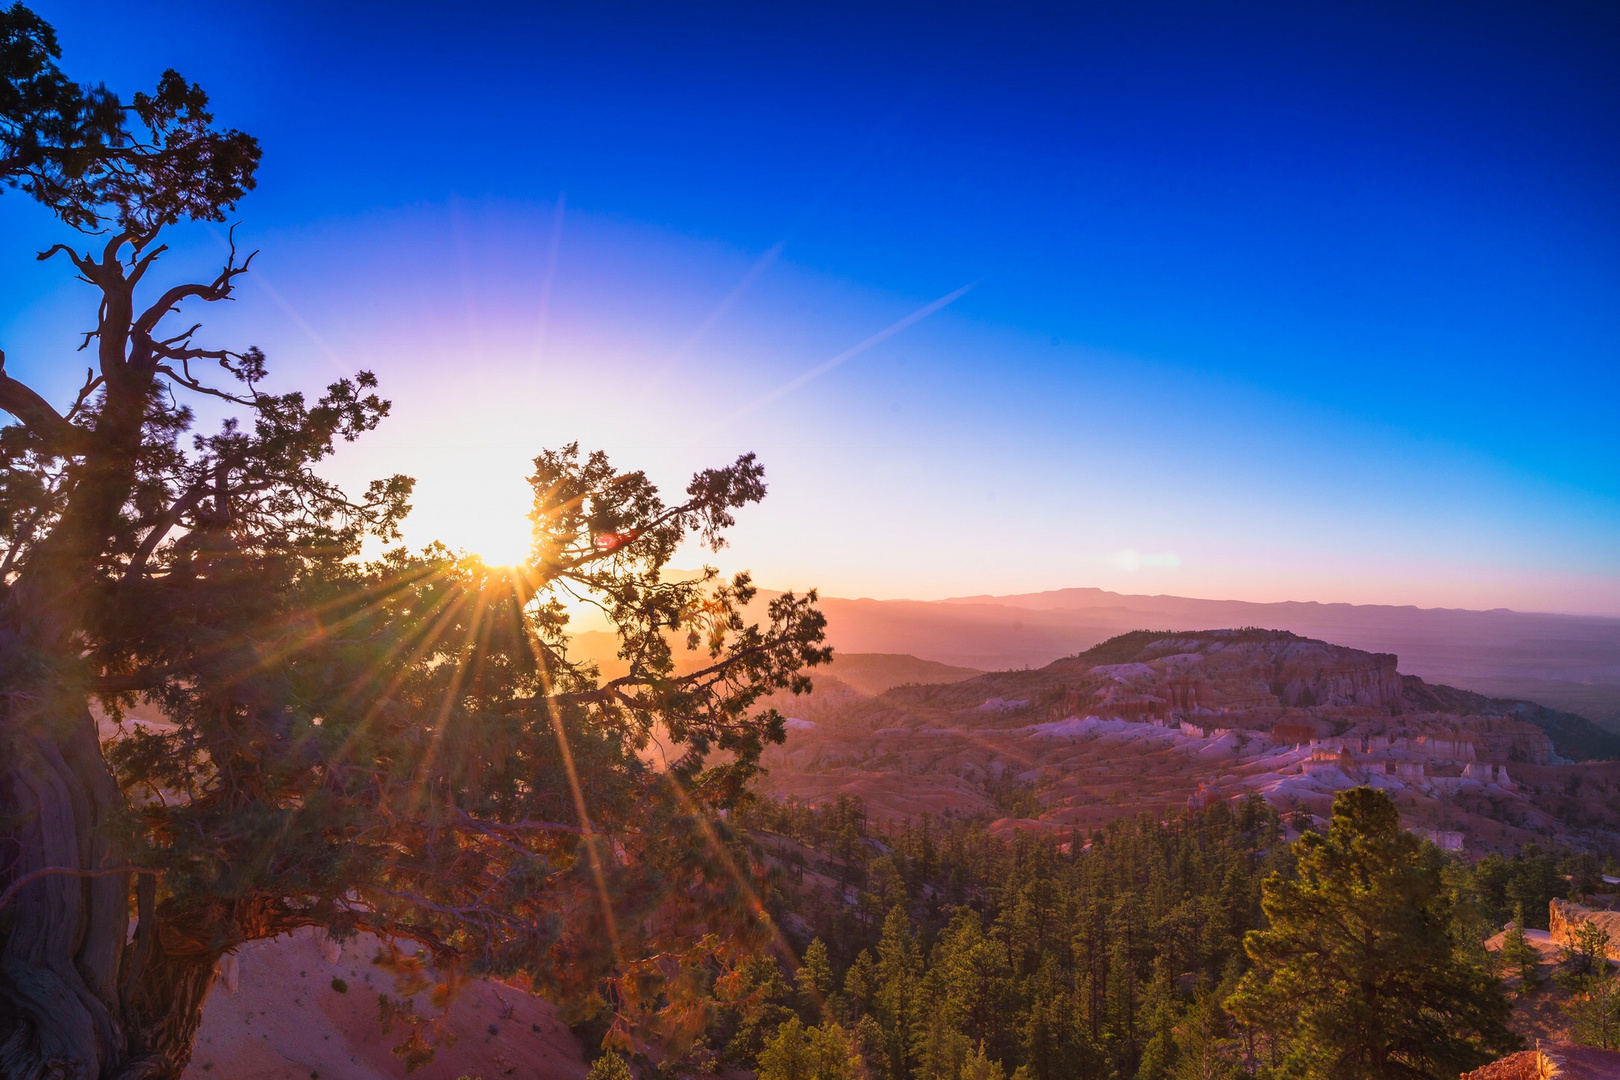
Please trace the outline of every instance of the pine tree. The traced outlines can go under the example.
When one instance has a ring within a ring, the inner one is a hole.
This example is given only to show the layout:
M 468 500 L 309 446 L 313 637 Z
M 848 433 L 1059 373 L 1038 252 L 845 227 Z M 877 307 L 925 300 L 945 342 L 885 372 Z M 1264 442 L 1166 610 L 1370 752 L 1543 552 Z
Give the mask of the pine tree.
M 1565 1014 L 1571 1022 L 1571 1030 L 1576 1041 L 1607 1050 L 1620 1050 L 1620 976 L 1605 970 L 1578 979 L 1570 999 L 1563 1006 Z
M 1585 976 L 1606 968 L 1610 934 L 1595 922 L 1580 923 L 1571 934 L 1570 939 L 1562 951 L 1560 959 L 1576 976 Z
M 798 994 L 800 1014 L 808 1024 L 819 1022 L 828 1009 L 828 1001 L 833 989 L 833 974 L 826 946 L 818 936 L 807 947 L 795 976 L 795 983 Z
M 917 998 L 923 963 L 910 919 L 903 907 L 897 904 L 886 917 L 878 947 L 874 1004 L 874 1014 L 887 1035 L 886 1049 L 892 1077 L 899 1080 L 909 1075 L 912 1061 L 911 1045 L 917 1017 Z
M 795 1017 L 783 1023 L 766 1043 L 759 1055 L 758 1080 L 858 1080 L 865 1068 L 847 1033 L 836 1022 L 807 1028 Z
M 607 1051 L 600 1055 L 591 1065 L 587 1075 L 587 1080 L 634 1080 L 634 1074 L 621 1056 L 614 1051 Z
M 976 1049 L 970 1050 L 959 1071 L 959 1080 L 1006 1080 L 1006 1073 L 1000 1061 L 990 1059 L 986 1056 L 984 1046 L 981 1040 Z
M 862 949 L 845 973 L 843 996 L 852 1018 L 869 1016 L 874 1008 L 878 986 L 878 973 L 877 964 L 869 950 Z
M 1172 1080 L 1229 1080 L 1239 1074 L 1227 1035 L 1228 1021 L 1218 996 L 1200 989 L 1183 1013 L 1173 1032 L 1177 1055 L 1169 1074 Z
M 1519 993 L 1524 994 L 1531 992 L 1536 986 L 1539 980 L 1540 953 L 1528 940 L 1524 927 L 1522 906 L 1515 908 L 1515 914 L 1509 929 L 1505 933 L 1503 943 L 1497 960 L 1506 975 L 1519 977 L 1520 982 Z
M 726 1059 L 745 1065 L 752 1063 L 768 1041 L 788 1019 L 798 1020 L 791 1005 L 795 998 L 775 958 L 769 955 L 756 955 L 744 962 L 735 973 L 729 989 L 736 1017 L 735 1029 L 724 1050 Z
M 1327 836 L 1307 832 L 1297 842 L 1298 880 L 1275 875 L 1265 880 L 1263 905 L 1270 927 L 1249 933 L 1245 948 L 1255 965 L 1227 1006 L 1243 1020 L 1272 1025 L 1283 1034 L 1286 1065 L 1304 1077 L 1330 1079 L 1452 1077 L 1518 1045 L 1518 1039 L 1506 1027 L 1508 1008 L 1499 980 L 1458 960 L 1447 937 L 1452 913 L 1440 876 L 1440 853 L 1401 828 L 1398 809 L 1384 792 L 1359 787 L 1337 795 Z

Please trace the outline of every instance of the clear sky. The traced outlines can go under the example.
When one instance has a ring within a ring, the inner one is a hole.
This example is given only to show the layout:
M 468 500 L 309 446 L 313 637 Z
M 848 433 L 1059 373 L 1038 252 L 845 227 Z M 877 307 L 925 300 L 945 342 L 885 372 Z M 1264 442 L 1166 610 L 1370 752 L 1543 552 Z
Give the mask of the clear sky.
M 420 478 L 413 542 L 437 536 L 499 556 L 522 526 L 525 459 L 575 438 L 678 489 L 693 470 L 758 450 L 772 486 L 767 504 L 744 513 L 724 566 L 751 566 L 765 583 L 850 595 L 930 597 L 1075 586 L 1261 600 L 1319 599 L 1620 614 L 1620 8 L 1604 3 L 1087 4 L 1037 5 L 204 4 L 35 2 L 61 33 L 68 72 L 131 94 L 169 65 L 207 86 L 220 118 L 263 140 L 261 187 L 240 206 L 241 237 L 264 252 L 230 313 L 207 313 L 215 342 L 264 345 L 288 386 L 371 366 L 396 404 L 392 421 L 333 465 L 346 478 L 403 470 Z M 9 193 L 0 198 L 0 338 L 13 370 L 65 392 L 82 374 L 73 334 L 88 325 L 87 291 L 28 253 L 59 237 L 37 209 Z M 175 273 L 216 256 L 216 238 L 196 229 L 178 245 Z

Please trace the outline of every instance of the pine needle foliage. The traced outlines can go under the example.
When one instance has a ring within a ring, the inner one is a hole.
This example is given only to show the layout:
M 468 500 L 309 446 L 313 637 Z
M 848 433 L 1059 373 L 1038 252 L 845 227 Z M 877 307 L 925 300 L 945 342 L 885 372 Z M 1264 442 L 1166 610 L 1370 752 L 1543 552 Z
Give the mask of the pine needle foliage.
M 1307 832 L 1296 844 L 1297 878 L 1272 877 L 1265 882 L 1263 906 L 1269 926 L 1249 933 L 1244 944 L 1253 967 L 1228 1005 L 1238 1018 L 1267 1033 L 1266 1063 L 1285 1075 L 1337 1080 L 1442 1080 L 1516 1048 L 1519 1040 L 1507 1028 L 1508 1005 L 1498 980 L 1457 956 L 1448 933 L 1451 899 L 1443 886 L 1440 854 L 1401 828 L 1397 806 L 1381 791 L 1358 787 L 1337 795 L 1327 836 Z
M 249 135 L 215 125 L 205 92 L 171 71 L 128 102 L 63 75 L 51 27 L 17 3 L 0 11 L 0 182 L 34 198 L 65 227 L 65 241 L 44 252 L 86 285 L 86 328 L 71 328 L 92 362 L 82 387 L 60 406 L 0 367 L 0 531 L 0 1071 L 0 1075 L 166 1079 L 184 1071 L 217 959 L 245 942 L 315 926 L 341 940 L 362 932 L 419 945 L 442 977 L 440 999 L 469 975 L 522 975 L 582 1013 L 611 1015 L 615 1043 L 654 1014 L 676 1031 L 696 1023 L 712 976 L 765 940 L 757 875 L 718 812 L 734 804 L 784 722 L 761 698 L 810 686 L 805 670 L 830 658 L 814 593 L 760 596 L 747 574 L 670 573 L 675 552 L 721 548 L 739 510 L 764 498 L 764 470 L 751 454 L 698 473 L 671 498 L 646 475 L 571 444 L 537 454 L 530 474 L 532 547 L 522 566 L 502 570 L 440 547 L 363 557 L 366 541 L 396 544 L 413 485 L 397 475 L 350 493 L 321 475 L 333 452 L 373 430 L 390 412 L 376 375 L 362 370 L 312 393 L 286 386 L 258 348 L 207 344 L 195 311 L 231 300 L 253 260 L 230 241 L 224 266 L 207 279 L 164 278 L 168 235 L 187 222 L 222 221 L 254 184 L 260 149 Z M 569 609 L 591 605 L 613 626 L 622 673 L 609 678 L 571 649 Z

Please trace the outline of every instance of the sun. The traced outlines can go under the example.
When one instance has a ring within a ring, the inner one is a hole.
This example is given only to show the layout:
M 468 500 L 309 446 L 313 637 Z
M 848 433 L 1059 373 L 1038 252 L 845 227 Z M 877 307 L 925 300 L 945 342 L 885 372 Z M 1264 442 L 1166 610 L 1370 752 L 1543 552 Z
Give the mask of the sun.
M 528 562 L 532 544 L 532 524 L 529 516 L 536 500 L 528 478 L 534 466 L 518 450 L 505 446 L 439 445 L 428 460 L 409 462 L 417 481 L 412 500 L 413 508 L 402 529 L 407 547 L 420 549 L 434 543 L 480 558 L 489 567 L 514 567 Z
M 457 545 L 478 556 L 486 565 L 498 567 L 515 566 L 527 562 L 531 545 L 531 524 L 524 515 L 489 512 L 478 520 L 466 521 L 463 526 L 464 538 Z

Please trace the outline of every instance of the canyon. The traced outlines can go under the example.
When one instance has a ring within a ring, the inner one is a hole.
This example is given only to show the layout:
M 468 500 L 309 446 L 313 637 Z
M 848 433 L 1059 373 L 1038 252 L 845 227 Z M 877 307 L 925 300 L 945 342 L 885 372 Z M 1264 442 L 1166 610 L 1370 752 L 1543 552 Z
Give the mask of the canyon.
M 817 804 L 843 795 L 860 797 L 871 816 L 895 820 L 927 814 L 990 815 L 999 829 L 1090 830 L 1124 814 L 1153 813 L 1251 794 L 1265 798 L 1301 826 L 1324 821 L 1334 793 L 1361 783 L 1385 789 L 1399 802 L 1408 826 L 1452 850 L 1511 850 L 1527 842 L 1569 844 L 1607 853 L 1620 850 L 1620 760 L 1620 740 L 1582 717 L 1523 701 L 1487 697 L 1402 674 L 1396 655 L 1352 648 L 1279 630 L 1221 629 L 1170 633 L 1133 631 L 1039 668 L 994 672 L 942 684 L 897 686 L 872 695 L 826 675 L 809 697 L 776 702 L 791 713 L 787 742 L 767 753 L 762 790 L 778 797 Z

